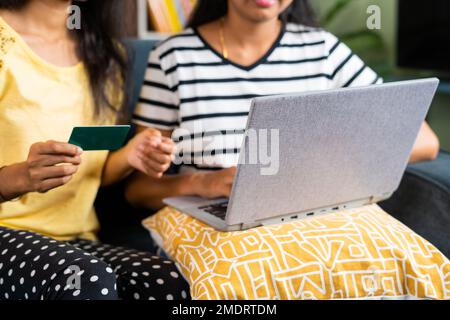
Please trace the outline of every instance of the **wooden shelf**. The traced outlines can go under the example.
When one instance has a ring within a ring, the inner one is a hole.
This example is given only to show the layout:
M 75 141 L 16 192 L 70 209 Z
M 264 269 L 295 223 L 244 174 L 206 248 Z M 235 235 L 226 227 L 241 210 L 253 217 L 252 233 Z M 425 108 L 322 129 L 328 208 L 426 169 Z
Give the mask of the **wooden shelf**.
M 137 37 L 141 39 L 154 40 L 163 40 L 170 36 L 170 34 L 160 33 L 149 29 L 149 16 L 147 0 L 134 0 L 136 3 L 136 7 L 137 15 L 136 13 L 137 29 Z
M 138 38 L 138 39 L 147 40 L 153 40 L 162 41 L 170 37 L 170 34 L 161 33 L 157 32 L 150 31 L 139 35 Z

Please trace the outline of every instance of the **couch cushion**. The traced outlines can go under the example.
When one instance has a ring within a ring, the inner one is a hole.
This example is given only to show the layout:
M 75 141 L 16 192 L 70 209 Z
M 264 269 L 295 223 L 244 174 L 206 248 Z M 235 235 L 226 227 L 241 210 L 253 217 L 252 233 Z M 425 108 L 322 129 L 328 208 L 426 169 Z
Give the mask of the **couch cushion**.
M 191 286 L 191 294 L 194 299 L 312 299 L 393 298 L 397 299 L 408 298 L 450 299 L 450 262 L 435 247 L 374 205 L 362 208 L 281 225 L 267 226 L 239 232 L 223 233 L 171 208 L 166 208 L 144 221 L 144 225 L 150 230 L 154 238 L 178 265 Z
M 450 256 L 450 161 L 450 154 L 442 152 L 436 161 L 426 162 L 409 166 L 399 188 L 390 199 L 380 204 L 383 209 L 432 243 L 448 257 Z
M 415 164 L 409 166 L 407 170 L 409 174 L 414 174 L 430 182 L 435 184 L 440 187 L 450 195 L 450 154 L 446 152 L 441 152 L 436 160 L 432 161 Z

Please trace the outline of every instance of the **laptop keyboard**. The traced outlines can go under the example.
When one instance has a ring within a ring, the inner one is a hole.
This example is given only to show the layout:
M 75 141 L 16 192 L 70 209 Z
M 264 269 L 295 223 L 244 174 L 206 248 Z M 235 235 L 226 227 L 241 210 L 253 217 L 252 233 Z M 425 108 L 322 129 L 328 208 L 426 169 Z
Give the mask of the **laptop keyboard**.
M 211 214 L 217 217 L 222 220 L 225 220 L 227 210 L 228 202 L 224 202 L 222 203 L 218 203 L 216 204 L 199 207 L 199 209 Z

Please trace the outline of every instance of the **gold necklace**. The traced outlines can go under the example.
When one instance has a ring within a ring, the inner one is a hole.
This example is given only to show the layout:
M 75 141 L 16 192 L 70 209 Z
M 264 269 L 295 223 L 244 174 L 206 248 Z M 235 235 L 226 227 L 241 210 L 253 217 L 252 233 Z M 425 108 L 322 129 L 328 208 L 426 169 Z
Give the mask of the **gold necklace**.
M 221 46 L 223 58 L 228 59 L 228 50 L 226 46 L 224 32 L 224 26 L 225 18 L 221 18 L 220 20 L 220 24 L 219 35 Z

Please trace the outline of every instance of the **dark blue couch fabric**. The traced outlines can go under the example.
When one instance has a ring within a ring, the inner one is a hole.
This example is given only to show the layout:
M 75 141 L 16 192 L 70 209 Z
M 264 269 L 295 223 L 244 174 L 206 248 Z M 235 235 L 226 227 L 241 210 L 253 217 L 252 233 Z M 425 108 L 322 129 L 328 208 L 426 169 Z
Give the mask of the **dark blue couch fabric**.
M 450 188 L 450 153 L 442 151 L 436 161 L 426 162 L 412 165 L 408 167 L 408 172 L 437 185 L 445 191 L 449 192 Z
M 443 152 L 436 161 L 413 165 L 409 167 L 399 189 L 392 198 L 381 204 L 385 210 L 438 247 L 444 253 L 450 258 L 450 155 Z M 96 207 L 102 228 L 99 236 L 102 241 L 117 245 L 125 245 L 135 248 L 145 250 L 153 249 L 153 244 L 146 230 L 141 227 L 141 220 L 149 215 L 149 210 L 136 210 L 127 205 L 123 195 L 125 183 L 118 185 L 100 190 L 96 203 Z M 129 107 L 129 114 L 132 114 L 137 103 L 146 68 L 149 53 L 156 44 L 155 41 L 130 40 L 126 43 L 130 46 L 132 61 L 131 67 L 133 92 Z
M 450 154 L 442 151 L 437 160 L 413 165 L 409 166 L 400 186 L 398 190 L 391 199 L 385 202 L 381 203 L 383 209 L 429 241 L 444 253 L 448 257 L 450 257 Z
M 139 250 L 150 251 L 154 251 L 155 248 L 148 231 L 141 226 L 141 221 L 150 215 L 149 210 L 139 210 L 131 207 L 125 200 L 124 193 L 126 182 L 124 182 L 111 187 L 103 188 L 99 191 L 95 205 L 101 228 L 99 235 L 100 240 L 106 243 L 125 246 Z M 132 95 L 129 100 L 128 112 L 131 116 L 138 100 L 147 65 L 148 55 L 157 42 L 153 41 L 128 40 L 127 44 L 131 60 L 130 71 L 132 91 Z
M 129 109 L 130 113 L 133 112 L 139 98 L 142 83 L 144 79 L 145 74 L 148 61 L 148 57 L 150 52 L 154 47 L 157 43 L 157 41 L 145 40 L 147 41 L 139 40 L 130 40 L 126 43 L 130 46 L 129 47 L 132 57 L 132 66 L 131 68 L 133 83 L 132 97 L 130 102 Z

